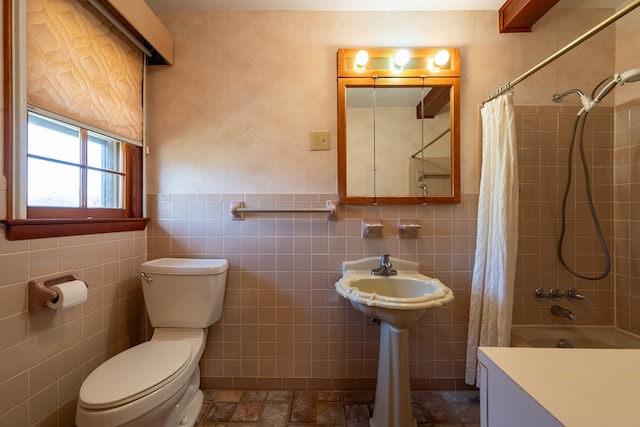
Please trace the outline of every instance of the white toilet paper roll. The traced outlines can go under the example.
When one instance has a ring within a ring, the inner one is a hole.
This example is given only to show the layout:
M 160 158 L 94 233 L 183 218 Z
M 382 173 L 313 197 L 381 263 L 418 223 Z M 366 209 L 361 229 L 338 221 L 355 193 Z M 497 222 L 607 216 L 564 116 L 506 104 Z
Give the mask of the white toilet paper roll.
M 85 302 L 87 299 L 87 286 L 83 281 L 79 280 L 71 281 L 49 287 L 57 293 L 57 297 L 46 303 L 49 308 L 56 309 L 64 309 Z

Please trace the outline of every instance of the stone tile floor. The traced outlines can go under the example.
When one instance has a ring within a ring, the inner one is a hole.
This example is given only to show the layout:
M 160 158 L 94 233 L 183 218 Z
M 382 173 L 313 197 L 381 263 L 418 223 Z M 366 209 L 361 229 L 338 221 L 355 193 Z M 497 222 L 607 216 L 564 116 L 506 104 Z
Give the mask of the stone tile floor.
M 287 427 L 331 426 L 336 427 L 369 427 L 368 421 L 372 413 L 375 393 L 366 391 L 298 391 L 284 390 L 262 391 L 224 390 L 205 390 L 204 404 L 196 427 L 247 427 L 252 426 Z M 414 416 L 419 427 L 480 427 L 479 393 L 476 391 L 413 391 L 412 395 Z

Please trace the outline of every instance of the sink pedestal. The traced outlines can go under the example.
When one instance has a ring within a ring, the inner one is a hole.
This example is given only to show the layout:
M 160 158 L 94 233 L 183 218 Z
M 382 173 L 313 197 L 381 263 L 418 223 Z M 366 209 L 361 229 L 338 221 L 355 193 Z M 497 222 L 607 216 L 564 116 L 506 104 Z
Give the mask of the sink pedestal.
M 397 274 L 388 276 L 371 274 L 383 262 L 374 257 L 370 257 L 355 261 L 344 261 L 342 267 L 343 276 L 335 285 L 337 293 L 350 301 L 354 308 L 370 318 L 380 320 L 381 324 L 378 374 L 373 416 L 369 421 L 370 427 L 416 427 L 417 423 L 413 416 L 408 363 L 409 343 L 408 330 L 430 309 L 450 302 L 454 298 L 451 290 L 437 279 L 431 278 L 420 273 L 418 263 L 389 257 L 385 255 L 382 260 L 390 260 L 397 269 Z
M 373 416 L 370 420 L 370 427 L 416 427 L 417 423 L 413 416 L 411 393 L 409 379 L 408 356 L 409 341 L 407 329 L 397 329 L 383 321 L 381 325 L 378 372 Z

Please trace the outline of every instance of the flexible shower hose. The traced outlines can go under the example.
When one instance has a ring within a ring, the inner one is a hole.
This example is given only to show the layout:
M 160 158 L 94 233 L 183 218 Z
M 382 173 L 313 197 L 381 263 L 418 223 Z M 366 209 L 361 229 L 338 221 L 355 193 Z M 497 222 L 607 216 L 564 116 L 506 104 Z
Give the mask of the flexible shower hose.
M 579 278 L 589 280 L 599 280 L 604 278 L 609 274 L 611 267 L 610 255 L 599 221 L 594 205 L 591 191 L 589 170 L 584 151 L 584 133 L 585 123 L 588 115 L 588 111 L 584 111 L 577 116 L 573 127 L 570 145 L 569 145 L 568 168 L 568 175 L 562 205 L 561 230 L 557 250 L 559 259 L 561 263 L 570 273 Z M 578 146 L 584 173 L 587 200 L 590 212 L 602 251 L 605 258 L 605 269 L 600 275 L 592 277 L 583 275 L 576 272 L 569 266 L 564 259 L 562 252 L 566 227 L 566 207 L 572 181 L 573 148 L 578 134 L 579 138 Z

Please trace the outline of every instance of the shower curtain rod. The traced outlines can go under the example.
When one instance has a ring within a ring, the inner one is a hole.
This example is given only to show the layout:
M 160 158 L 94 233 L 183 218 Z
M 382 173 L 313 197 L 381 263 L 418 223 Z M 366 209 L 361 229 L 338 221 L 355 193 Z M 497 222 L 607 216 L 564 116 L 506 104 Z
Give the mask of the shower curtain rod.
M 412 155 L 411 154 L 411 158 L 417 158 L 416 156 L 428 148 L 436 142 L 442 137 L 448 133 L 450 132 L 450 128 L 448 128 L 445 130 L 433 139 L 422 148 Z
M 510 90 L 519 83 L 535 73 L 544 67 L 591 37 L 611 24 L 635 9 L 640 5 L 640 0 L 635 0 L 600 23 L 561 49 L 524 73 L 496 90 L 486 99 L 482 102 L 483 106 L 487 102 L 492 100 Z

